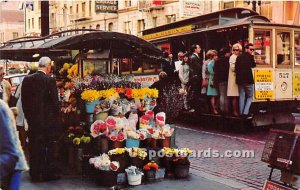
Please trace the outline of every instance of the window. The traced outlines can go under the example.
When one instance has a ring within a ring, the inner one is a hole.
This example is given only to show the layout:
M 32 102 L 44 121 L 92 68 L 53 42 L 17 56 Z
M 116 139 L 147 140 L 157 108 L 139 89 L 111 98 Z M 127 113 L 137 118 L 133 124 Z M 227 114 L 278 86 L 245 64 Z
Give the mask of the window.
M 28 29 L 32 28 L 31 27 L 30 24 L 31 26 L 30 22 L 31 23 L 30 21 L 32 20 L 28 19 Z
M 87 76 L 89 74 L 106 74 L 107 72 L 107 60 L 83 60 L 83 76 Z
M 254 32 L 254 42 L 255 52 L 254 57 L 257 64 L 258 65 L 271 65 L 271 31 L 259 30 Z
M 91 26 L 90 24 L 89 29 L 92 29 L 92 25 Z
M 77 3 L 76 8 L 76 14 L 78 14 L 79 10 L 79 5 Z
M 100 24 L 97 24 L 96 27 L 97 30 L 100 30 Z
M 296 33 L 295 34 L 294 42 L 295 46 L 295 65 L 300 66 L 300 32 Z
M 41 27 L 41 17 L 39 17 L 38 25 L 40 26 L 38 26 L 40 31 Z
M 71 16 L 73 13 L 73 8 L 74 7 L 70 6 L 69 13 Z
M 167 20 L 167 24 L 171 23 L 176 21 L 176 14 L 171 14 L 173 15 L 168 15 L 166 16 Z
M 130 25 L 130 21 L 126 22 L 124 22 L 124 33 L 129 34 L 131 34 Z
M 119 59 L 118 64 L 120 68 L 121 74 L 129 74 L 131 69 L 131 61 L 133 60 L 126 58 L 122 58 L 124 59 Z
M 108 31 L 113 31 L 113 23 L 109 23 L 108 26 Z
M 85 7 L 86 5 L 84 1 L 82 4 L 82 17 L 85 17 Z
M 131 0 L 125 0 L 125 7 L 131 7 Z
M 234 2 L 232 1 L 230 2 L 224 2 L 223 6 L 223 10 L 224 9 L 234 8 Z
M 153 17 L 152 19 L 153 25 L 153 27 L 157 27 L 157 17 Z
M 89 3 L 89 16 L 93 15 L 92 14 L 92 1 L 90 0 Z
M 277 32 L 276 37 L 276 43 L 277 61 L 277 65 L 288 65 L 292 64 L 290 62 L 291 59 L 290 58 L 290 33 L 288 32 Z
M 32 29 L 34 29 L 34 18 L 32 18 Z
M 18 32 L 13 32 L 13 39 L 19 38 L 18 37 Z
M 139 20 L 138 21 L 137 29 L 138 35 L 141 35 L 141 33 L 145 28 L 145 20 L 143 19 Z
M 270 19 L 272 19 L 272 9 L 271 2 L 264 2 L 263 4 L 262 2 L 261 11 L 261 15 L 266 17 Z

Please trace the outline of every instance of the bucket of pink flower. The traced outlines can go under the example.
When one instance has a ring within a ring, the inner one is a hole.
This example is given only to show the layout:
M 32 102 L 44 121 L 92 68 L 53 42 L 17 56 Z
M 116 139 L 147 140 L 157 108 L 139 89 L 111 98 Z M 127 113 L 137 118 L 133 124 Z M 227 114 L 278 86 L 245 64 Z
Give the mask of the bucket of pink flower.
M 109 140 L 109 149 L 120 148 L 125 147 L 125 140 L 127 139 L 127 135 L 125 131 L 126 126 L 128 126 L 128 120 L 125 118 L 121 118 L 110 116 L 109 116 L 106 121 L 106 125 L 107 125 L 109 132 L 109 136 L 108 134 Z
M 109 133 L 108 127 L 107 126 L 105 122 L 101 120 L 96 120 L 91 126 L 90 130 L 91 134 L 91 136 L 95 138 L 96 151 L 100 153 L 107 153 L 108 149 L 108 141 L 107 136 Z
M 89 159 L 89 163 L 94 166 L 94 177 L 96 184 L 107 187 L 111 187 L 115 185 L 117 185 L 117 181 L 118 173 L 120 165 L 119 162 L 115 161 L 111 161 L 110 157 L 106 154 L 102 154 L 102 155 L 95 157 Z

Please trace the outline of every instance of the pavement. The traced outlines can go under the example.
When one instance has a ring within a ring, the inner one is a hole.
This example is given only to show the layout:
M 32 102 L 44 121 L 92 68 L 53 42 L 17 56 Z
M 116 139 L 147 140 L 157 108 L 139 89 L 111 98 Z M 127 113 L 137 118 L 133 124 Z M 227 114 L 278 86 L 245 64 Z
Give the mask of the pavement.
M 187 147 L 193 150 L 207 150 L 208 148 L 218 150 L 221 154 L 228 150 L 253 150 L 255 156 L 251 158 L 238 158 L 234 157 L 228 158 L 216 157 L 207 157 L 203 156 L 199 157 L 191 158 L 190 176 L 186 179 L 166 179 L 152 183 L 143 184 L 143 185 L 135 187 L 127 187 L 122 189 L 190 189 L 213 190 L 224 190 L 237 189 L 241 190 L 262 189 L 265 180 L 268 178 L 270 170 L 265 162 L 260 161 L 261 156 L 264 146 L 264 141 L 266 136 L 266 132 L 251 132 L 242 134 L 236 133 L 232 133 L 199 129 L 195 126 L 188 126 L 185 124 L 176 124 L 176 145 L 179 147 Z M 74 190 L 103 189 L 110 189 L 95 185 L 94 181 L 83 176 L 78 175 L 72 176 L 73 175 L 63 176 L 62 180 L 44 183 L 31 183 L 27 172 L 23 176 L 21 190 L 40 190 L 45 189 L 50 190 L 59 189 L 66 190 L 70 189 Z M 278 171 L 275 171 L 273 175 L 275 180 L 278 180 L 280 175 Z

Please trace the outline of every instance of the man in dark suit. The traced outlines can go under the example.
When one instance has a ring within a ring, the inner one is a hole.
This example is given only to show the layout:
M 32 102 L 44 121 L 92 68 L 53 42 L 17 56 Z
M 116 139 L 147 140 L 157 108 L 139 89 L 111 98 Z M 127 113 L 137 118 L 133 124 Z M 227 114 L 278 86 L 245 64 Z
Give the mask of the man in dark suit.
M 192 44 L 191 51 L 192 55 L 191 55 L 189 64 L 190 70 L 190 74 L 189 81 L 187 89 L 187 98 L 189 103 L 190 101 L 189 105 L 193 106 L 192 109 L 189 110 L 189 112 L 194 112 L 196 107 L 199 103 L 199 99 L 201 95 L 202 74 L 202 65 L 203 63 L 201 58 L 200 57 L 201 48 L 199 45 L 195 44 L 193 46 Z
M 240 113 L 242 116 L 246 116 L 249 114 L 249 110 L 253 99 L 254 84 L 253 73 L 252 75 L 252 70 L 256 65 L 253 54 L 255 49 L 252 43 L 250 43 L 245 46 L 245 52 L 241 54 L 237 57 L 235 65 L 236 79 L 236 83 L 238 84 L 240 97 L 239 98 L 239 105 Z
M 58 120 L 59 109 L 58 98 L 58 93 L 55 80 L 49 76 L 51 71 L 51 59 L 48 57 L 42 57 L 39 61 L 38 71 L 34 74 L 26 76 L 23 81 L 21 91 L 22 95 L 21 98 L 23 110 L 29 126 L 29 145 L 30 167 L 30 176 L 33 181 L 47 181 L 59 179 L 59 177 L 55 173 L 53 156 L 53 143 L 55 140 L 55 134 L 59 131 Z

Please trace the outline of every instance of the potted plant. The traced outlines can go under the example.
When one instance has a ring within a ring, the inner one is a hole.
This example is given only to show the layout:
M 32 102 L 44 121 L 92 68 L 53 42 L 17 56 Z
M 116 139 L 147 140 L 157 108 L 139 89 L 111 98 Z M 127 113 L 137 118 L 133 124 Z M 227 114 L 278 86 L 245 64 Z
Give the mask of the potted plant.
M 99 102 L 100 95 L 98 91 L 96 90 L 84 90 L 81 94 L 81 99 L 85 101 L 86 103 L 86 112 L 89 113 L 94 113 L 94 108 Z
M 189 174 L 190 162 L 188 158 L 189 157 L 178 157 L 173 160 L 175 171 L 174 173 L 177 178 L 184 178 L 188 177 Z
M 156 162 L 152 161 L 150 162 L 145 165 L 144 164 L 143 170 L 145 171 L 146 177 L 148 181 L 153 181 L 155 180 L 156 172 L 159 168 L 158 164 Z
M 91 126 L 90 130 L 91 132 L 91 136 L 95 138 L 95 142 L 97 151 L 101 153 L 105 153 L 107 152 L 109 147 L 108 146 L 108 141 L 107 136 L 109 133 L 108 127 L 107 126 L 105 122 L 101 120 L 96 120 Z

